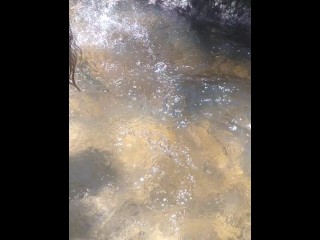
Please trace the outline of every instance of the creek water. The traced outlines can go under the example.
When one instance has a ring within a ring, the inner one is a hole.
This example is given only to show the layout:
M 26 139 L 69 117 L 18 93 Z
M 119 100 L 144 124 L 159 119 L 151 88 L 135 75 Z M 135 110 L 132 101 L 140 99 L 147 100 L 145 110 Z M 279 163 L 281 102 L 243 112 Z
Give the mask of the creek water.
M 150 1 L 75 0 L 70 3 L 70 21 L 77 43 L 82 50 L 82 57 L 77 66 L 76 80 L 81 92 L 70 86 L 69 93 L 69 239 L 148 239 L 152 240 L 163 239 L 214 239 L 251 239 L 251 50 L 249 45 L 226 37 L 219 29 L 198 30 L 186 19 L 174 11 L 161 9 Z

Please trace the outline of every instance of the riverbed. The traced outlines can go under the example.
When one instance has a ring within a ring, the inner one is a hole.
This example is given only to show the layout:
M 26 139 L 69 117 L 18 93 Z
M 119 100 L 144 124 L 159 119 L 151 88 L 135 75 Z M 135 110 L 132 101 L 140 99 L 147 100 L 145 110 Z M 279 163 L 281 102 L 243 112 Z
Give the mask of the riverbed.
M 70 3 L 70 21 L 77 43 L 82 50 L 82 57 L 77 67 L 76 80 L 81 92 L 70 86 L 69 97 L 69 238 L 74 240 L 93 239 L 121 239 L 180 240 L 203 239 L 208 240 L 251 239 L 251 50 L 249 45 L 226 37 L 219 29 L 212 28 L 203 32 L 198 30 L 184 17 L 171 10 L 164 10 L 147 1 L 77 0 Z

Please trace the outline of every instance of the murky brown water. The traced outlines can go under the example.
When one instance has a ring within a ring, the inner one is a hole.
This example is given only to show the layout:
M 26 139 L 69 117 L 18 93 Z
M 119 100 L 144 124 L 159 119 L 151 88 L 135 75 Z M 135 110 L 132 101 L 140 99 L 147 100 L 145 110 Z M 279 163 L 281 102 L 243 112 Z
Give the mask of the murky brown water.
M 70 20 L 79 45 L 83 52 L 82 62 L 78 66 L 77 81 L 82 93 L 70 87 L 70 104 L 69 213 L 70 239 L 151 239 L 181 239 L 185 240 L 194 239 L 250 239 L 251 219 L 251 100 L 250 49 L 224 38 L 214 29 L 205 38 L 189 26 L 187 21 L 173 12 L 156 10 L 152 5 L 139 4 L 134 1 L 99 0 L 70 2 Z

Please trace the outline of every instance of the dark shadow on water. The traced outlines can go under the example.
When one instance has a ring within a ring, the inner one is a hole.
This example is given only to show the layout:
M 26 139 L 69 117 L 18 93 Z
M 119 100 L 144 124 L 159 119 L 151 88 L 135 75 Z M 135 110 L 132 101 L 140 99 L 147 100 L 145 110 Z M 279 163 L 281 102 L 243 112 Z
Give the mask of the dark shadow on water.
M 108 151 L 101 151 L 94 148 L 89 148 L 77 154 L 69 157 L 69 239 L 88 239 L 92 226 L 101 222 L 101 217 L 98 213 L 94 215 L 90 214 L 92 206 L 89 206 L 82 201 L 81 200 L 88 195 L 96 195 L 104 187 L 114 187 L 117 183 L 119 176 L 118 169 L 115 165 L 114 158 Z
M 118 175 L 117 171 L 112 163 L 113 158 L 111 154 L 105 151 L 103 152 L 93 148 L 90 148 L 76 155 L 69 157 L 69 200 L 78 199 L 83 197 L 87 194 L 92 195 L 96 194 L 100 189 L 100 188 L 109 184 L 115 185 L 117 181 Z

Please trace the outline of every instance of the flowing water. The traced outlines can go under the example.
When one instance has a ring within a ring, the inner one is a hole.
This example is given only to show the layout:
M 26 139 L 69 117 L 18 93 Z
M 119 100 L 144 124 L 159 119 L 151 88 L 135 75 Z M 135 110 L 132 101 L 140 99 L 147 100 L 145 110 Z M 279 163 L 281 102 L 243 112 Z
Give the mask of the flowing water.
M 165 240 L 173 239 L 190 240 L 208 240 L 251 239 L 251 100 L 250 47 L 227 38 L 217 29 L 197 30 L 183 17 L 170 10 L 163 10 L 147 1 L 85 0 L 74 0 L 70 5 L 70 22 L 78 44 L 82 51 L 82 59 L 77 68 L 76 79 L 81 92 L 70 86 L 69 95 L 69 239 L 89 239 L 132 240 L 136 239 Z

